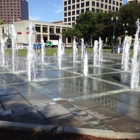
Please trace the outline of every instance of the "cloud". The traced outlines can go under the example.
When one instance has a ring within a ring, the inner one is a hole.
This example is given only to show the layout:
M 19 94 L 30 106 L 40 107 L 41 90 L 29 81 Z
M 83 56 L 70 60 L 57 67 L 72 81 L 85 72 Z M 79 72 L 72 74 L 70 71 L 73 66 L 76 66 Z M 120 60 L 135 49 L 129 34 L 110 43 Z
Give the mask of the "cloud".
M 62 6 L 60 5 L 54 5 L 55 9 L 55 11 L 53 12 L 57 13 L 61 13 L 62 11 Z
M 37 21 L 41 19 L 42 18 L 38 17 L 29 16 L 29 19 L 32 20 Z

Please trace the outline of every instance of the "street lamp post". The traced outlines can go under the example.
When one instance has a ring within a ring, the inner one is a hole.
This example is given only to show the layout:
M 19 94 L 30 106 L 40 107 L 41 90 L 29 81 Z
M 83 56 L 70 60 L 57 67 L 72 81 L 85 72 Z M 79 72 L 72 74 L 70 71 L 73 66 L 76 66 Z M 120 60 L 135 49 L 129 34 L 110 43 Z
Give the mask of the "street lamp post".
M 128 32 L 127 30 L 126 30 L 129 24 L 127 23 L 123 23 L 124 33 L 124 38 Z
M 115 27 L 118 20 L 118 19 L 117 15 L 114 19 L 114 17 L 111 17 L 111 19 L 113 27 L 113 35 L 112 40 L 113 38 L 112 47 L 112 53 L 115 53 L 114 43 L 115 39 Z

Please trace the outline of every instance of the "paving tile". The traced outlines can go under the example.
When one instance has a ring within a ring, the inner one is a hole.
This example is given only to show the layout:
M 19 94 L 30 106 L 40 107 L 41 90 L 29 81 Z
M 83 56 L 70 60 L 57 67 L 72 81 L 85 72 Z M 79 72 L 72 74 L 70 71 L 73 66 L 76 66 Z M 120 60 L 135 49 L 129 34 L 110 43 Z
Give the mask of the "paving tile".
M 51 118 L 57 116 L 64 115 L 65 114 L 69 114 L 70 112 L 66 109 L 60 105 L 58 104 L 47 104 L 43 106 L 39 106 L 37 109 L 43 116 L 47 118 Z
M 21 107 L 30 106 L 30 104 L 25 100 L 15 100 L 17 101 L 14 100 L 12 101 L 10 101 L 2 102 L 2 106 L 3 105 L 5 109 L 13 109 Z
M 64 115 L 52 118 L 48 119 L 50 123 L 51 122 L 53 125 L 68 126 L 76 127 L 87 128 L 94 128 L 87 123 L 79 120 L 78 117 L 75 116 L 71 114 L 66 114 L 68 115 Z
M 48 122 L 47 124 L 50 124 L 45 118 L 45 121 L 44 118 L 40 115 L 41 114 L 34 110 L 32 111 L 26 112 L 15 114 L 10 115 L 11 120 L 15 122 L 30 123 L 38 123 L 36 122 L 40 123 L 42 121 L 43 124 L 43 120 L 45 122 Z
M 132 112 L 127 113 L 126 116 L 130 118 L 139 122 L 140 122 L 140 108 L 139 110 Z
M 120 117 L 110 118 L 112 119 L 103 120 L 106 125 L 114 129 L 119 132 L 126 132 L 130 133 L 128 132 L 140 133 L 140 123 L 134 120 L 124 116 L 118 116 Z
M 11 86 L 5 85 L 4 85 L 0 85 L 0 96 L 14 94 L 18 92 Z
M 71 113 L 75 114 L 73 115 L 80 116 L 88 114 L 84 111 L 79 110 L 81 111 L 75 111 Z
M 89 114 L 84 114 L 86 115 L 79 116 L 81 120 L 82 119 L 83 121 L 87 121 L 93 119 L 93 116 Z
M 102 120 L 112 118 L 118 116 L 120 116 L 120 114 L 114 111 L 112 111 L 112 110 L 105 107 L 96 107 L 98 108 L 93 108 L 85 111 L 87 112 L 87 113 L 100 120 Z
M 4 79 L 6 79 L 4 80 L 8 83 L 16 83 L 23 82 L 25 81 L 19 78 L 19 77 L 14 74 L 3 74 L 0 76 Z
M 72 104 L 78 107 L 78 108 L 85 109 L 89 109 L 95 107 L 102 106 L 96 102 L 93 102 L 89 99 L 84 99 L 86 100 L 81 100 L 72 102 Z

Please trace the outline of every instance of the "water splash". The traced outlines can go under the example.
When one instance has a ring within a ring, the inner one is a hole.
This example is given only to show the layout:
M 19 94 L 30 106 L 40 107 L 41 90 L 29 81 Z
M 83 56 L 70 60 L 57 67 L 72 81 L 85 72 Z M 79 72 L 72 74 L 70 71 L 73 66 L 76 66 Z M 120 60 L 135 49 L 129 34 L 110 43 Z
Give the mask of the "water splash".
M 27 49 L 28 53 L 27 51 L 27 71 L 28 79 L 29 83 L 31 80 L 36 78 L 36 62 L 35 64 L 36 60 L 36 56 L 35 58 L 36 55 L 35 54 L 33 42 L 34 44 L 34 36 L 35 30 L 34 32 L 35 27 L 33 23 L 31 22 L 29 22 L 29 45 Z
M 82 37 L 81 42 L 81 60 L 85 59 L 84 58 L 85 47 L 84 43 L 84 39 Z
M 65 45 L 62 45 L 62 57 L 65 53 Z M 63 43 L 64 42 L 60 43 L 63 44 Z M 61 38 L 61 40 L 62 40 L 62 39 Z
M 95 67 L 96 66 L 98 65 L 98 57 L 99 59 L 98 52 L 98 41 L 96 39 L 94 42 L 94 49 L 93 47 L 94 51 L 94 58 L 93 62 L 95 63 L 93 63 Z
M 133 50 L 133 54 L 131 68 L 131 81 L 130 85 L 131 89 L 137 88 L 139 85 L 139 62 L 138 58 L 139 46 L 140 48 L 139 43 L 139 39 L 140 27 L 140 23 L 138 18 L 136 22 L 137 28 L 137 30 L 135 36 L 134 43 L 133 47 L 134 45 Z
M 83 75 L 86 76 L 88 75 L 88 56 L 87 52 L 85 52 L 84 57 L 84 64 Z
M 129 69 L 129 58 L 130 60 L 129 55 L 130 45 L 131 45 L 128 37 L 125 37 L 124 41 L 123 45 L 124 43 L 123 47 L 122 58 L 121 64 L 122 62 L 122 68 L 124 71 L 128 71 Z
M 11 24 L 10 29 L 11 29 L 12 41 L 12 69 L 14 73 L 16 69 L 16 63 L 15 65 L 16 57 L 17 43 L 17 34 L 14 27 L 14 24 Z
M 99 39 L 99 52 L 98 61 L 100 66 L 100 63 L 103 59 L 103 55 L 102 48 L 103 44 L 100 36 Z
M 45 62 L 45 44 L 43 39 L 41 39 L 41 59 L 43 65 Z
M 77 54 L 78 52 L 76 42 L 74 38 L 73 43 L 73 62 L 76 62 L 77 58 Z
M 62 57 L 62 42 L 61 38 L 59 38 L 58 49 L 57 53 L 58 59 L 58 68 L 61 69 Z
M 6 63 L 5 60 L 5 43 L 3 38 L 1 38 L 1 54 L 2 66 L 4 67 Z

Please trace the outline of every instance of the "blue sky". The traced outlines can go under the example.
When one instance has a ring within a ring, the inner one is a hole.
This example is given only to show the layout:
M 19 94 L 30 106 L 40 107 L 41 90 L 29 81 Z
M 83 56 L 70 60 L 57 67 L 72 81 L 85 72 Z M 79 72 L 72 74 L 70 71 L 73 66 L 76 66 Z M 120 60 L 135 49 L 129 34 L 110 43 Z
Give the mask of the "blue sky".
M 63 0 L 26 0 L 28 1 L 29 9 L 29 15 L 30 19 L 40 21 L 51 22 L 56 21 L 63 20 Z M 125 5 L 126 3 L 126 1 L 128 0 L 124 0 Z
M 30 19 L 31 19 L 39 21 L 51 22 L 56 21 L 63 20 L 63 10 L 62 12 L 63 6 L 63 0 L 26 0 L 28 1 L 29 11 L 29 15 Z

